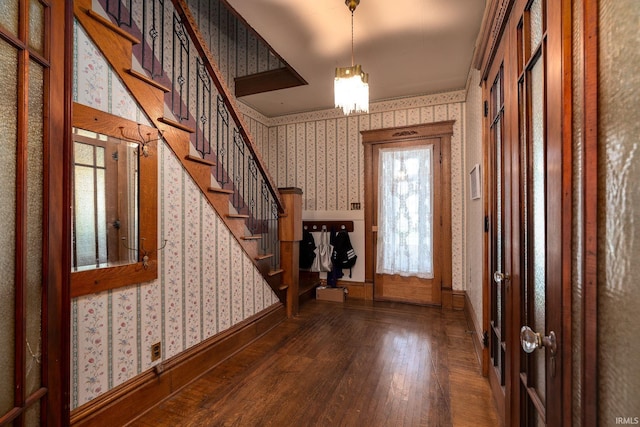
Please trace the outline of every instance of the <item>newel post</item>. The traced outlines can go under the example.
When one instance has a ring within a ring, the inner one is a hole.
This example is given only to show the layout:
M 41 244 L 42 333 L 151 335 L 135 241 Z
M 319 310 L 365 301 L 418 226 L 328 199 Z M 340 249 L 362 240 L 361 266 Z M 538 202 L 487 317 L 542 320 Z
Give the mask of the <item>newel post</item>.
M 285 212 L 279 218 L 280 262 L 280 266 L 284 270 L 282 278 L 283 284 L 288 286 L 286 302 L 287 308 L 287 315 L 290 317 L 297 315 L 299 308 L 299 254 L 300 242 L 302 239 L 302 190 L 294 187 L 278 188 L 284 204 Z

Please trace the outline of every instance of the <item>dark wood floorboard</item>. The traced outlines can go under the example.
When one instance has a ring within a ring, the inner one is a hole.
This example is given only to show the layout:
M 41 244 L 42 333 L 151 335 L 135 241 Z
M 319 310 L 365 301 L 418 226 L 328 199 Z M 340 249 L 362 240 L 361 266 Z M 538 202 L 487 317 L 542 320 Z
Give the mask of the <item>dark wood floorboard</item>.
M 285 322 L 130 424 L 139 427 L 176 426 L 442 426 L 499 426 L 495 407 L 487 380 L 481 376 L 463 312 L 391 303 L 349 301 L 343 304 L 312 300 L 302 305 L 300 315 Z

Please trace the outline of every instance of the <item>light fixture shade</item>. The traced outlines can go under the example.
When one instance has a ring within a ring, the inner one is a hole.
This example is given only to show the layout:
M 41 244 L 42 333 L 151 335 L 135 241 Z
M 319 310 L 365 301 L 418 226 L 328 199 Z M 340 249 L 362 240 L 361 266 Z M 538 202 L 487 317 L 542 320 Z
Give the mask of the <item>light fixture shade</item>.
M 338 67 L 336 70 L 334 85 L 334 93 L 335 107 L 342 109 L 344 114 L 348 115 L 354 113 L 368 113 L 369 109 L 369 97 L 368 74 L 363 72 L 360 65 L 355 65 L 351 67 Z

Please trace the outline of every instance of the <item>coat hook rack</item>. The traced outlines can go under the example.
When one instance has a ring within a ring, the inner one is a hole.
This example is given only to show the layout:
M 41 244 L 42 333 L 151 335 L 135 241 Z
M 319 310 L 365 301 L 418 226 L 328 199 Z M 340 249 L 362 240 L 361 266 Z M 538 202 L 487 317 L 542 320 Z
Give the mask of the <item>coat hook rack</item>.
M 139 251 L 143 255 L 142 260 L 143 269 L 147 270 L 149 266 L 149 256 L 154 250 L 148 251 L 144 249 L 144 244 L 145 238 L 141 238 L 140 247 L 139 249 L 132 248 L 128 246 L 125 242 L 126 237 L 122 237 L 122 243 L 125 248 L 129 250 L 135 251 Z M 166 246 L 168 240 L 165 239 L 163 244 L 161 247 L 154 249 L 157 251 L 163 250 Z
M 354 232 L 354 222 L 350 220 L 345 221 L 333 220 L 328 220 L 326 221 L 303 221 L 303 227 L 309 231 L 314 232 L 325 230 L 329 231 L 332 229 L 336 231 L 341 231 Z
M 125 130 L 123 126 L 119 127 L 121 135 L 121 139 L 136 143 L 140 146 L 140 155 L 147 157 L 149 156 L 149 143 L 157 141 L 161 139 L 163 135 L 163 131 L 158 130 L 158 138 L 151 139 L 151 132 L 147 133 L 145 138 L 142 133 L 140 124 L 138 124 L 138 137 L 132 137 L 125 135 Z

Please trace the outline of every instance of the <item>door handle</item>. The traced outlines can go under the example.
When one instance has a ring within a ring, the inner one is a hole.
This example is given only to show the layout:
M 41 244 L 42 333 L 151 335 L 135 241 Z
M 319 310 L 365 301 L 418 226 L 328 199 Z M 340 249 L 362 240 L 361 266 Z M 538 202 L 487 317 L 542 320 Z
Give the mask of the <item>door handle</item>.
M 501 283 L 501 282 L 510 280 L 510 275 L 506 273 L 502 273 L 502 272 L 497 271 L 495 272 L 494 273 L 493 278 L 496 283 Z
M 521 329 L 520 336 L 521 346 L 526 353 L 531 353 L 537 349 L 543 348 L 543 347 L 549 350 L 552 357 L 556 355 L 557 347 L 557 342 L 556 335 L 552 330 L 548 336 L 543 336 L 539 333 L 535 332 L 528 326 L 523 326 Z

